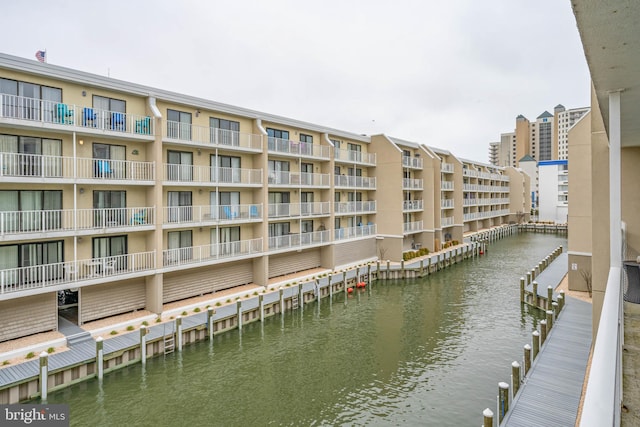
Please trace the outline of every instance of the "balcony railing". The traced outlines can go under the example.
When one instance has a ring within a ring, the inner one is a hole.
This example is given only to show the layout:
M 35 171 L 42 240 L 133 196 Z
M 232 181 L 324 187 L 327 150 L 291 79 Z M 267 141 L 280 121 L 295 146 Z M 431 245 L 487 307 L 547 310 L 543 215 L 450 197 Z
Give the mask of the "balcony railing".
M 359 214 L 376 213 L 376 201 L 350 201 L 348 202 L 335 202 L 334 207 L 336 215 L 347 214 Z
M 454 189 L 454 183 L 451 181 L 441 181 L 441 190 L 445 190 L 445 191 Z
M 343 240 L 348 239 L 365 237 L 372 236 L 376 235 L 376 224 L 368 224 L 354 227 L 335 229 L 334 232 L 334 240 Z
M 155 271 L 155 251 L 114 256 L 48 264 L 6 269 L 0 270 L 0 294 L 25 291 L 78 282 L 86 280 L 93 280 L 147 271 Z
M 413 222 L 408 222 L 403 224 L 403 232 L 406 234 L 418 232 L 422 231 L 423 227 L 423 221 L 415 221 Z
M 470 177 L 477 177 L 479 176 L 479 172 L 478 171 L 465 168 L 463 168 L 463 176 Z
M 258 254 L 262 253 L 262 238 L 253 239 L 220 243 L 163 250 L 163 263 L 164 267 L 171 267 L 185 265 L 193 266 L 193 264 L 205 263 L 222 259 L 234 258 L 240 256 L 244 256 Z
M 330 214 L 331 205 L 330 202 L 304 202 L 300 203 L 281 203 L 269 204 L 268 211 L 269 209 L 269 218 L 295 217 L 304 216 L 326 215 Z
M 268 137 L 268 151 L 271 153 L 277 153 L 295 156 L 317 158 L 330 160 L 331 152 L 331 147 L 310 143 L 295 141 L 272 137 Z
M 452 199 L 441 199 L 441 209 L 445 209 L 454 208 L 454 200 Z
M 423 180 L 419 179 L 403 178 L 403 189 L 410 190 L 419 190 L 423 189 Z
M 43 178 L 71 179 L 75 178 L 82 179 L 140 181 L 153 181 L 155 177 L 155 163 L 149 162 L 86 158 L 79 158 L 15 153 L 6 153 L 0 153 L 0 176 Z
M 192 125 L 187 123 L 183 123 L 172 121 L 166 121 L 163 137 L 166 140 L 174 143 L 199 144 L 207 146 L 240 149 L 255 151 L 262 151 L 262 135 L 244 133 L 216 128 Z
M 245 204 L 243 205 L 227 205 L 213 206 L 209 205 L 193 206 L 167 206 L 163 208 L 164 217 L 163 224 L 169 224 L 211 223 L 234 221 L 240 222 L 245 221 L 258 221 L 262 219 L 262 204 Z
M 423 200 L 407 200 L 403 201 L 403 210 L 405 211 L 409 211 L 422 210 L 423 208 Z
M 168 164 L 164 163 L 164 180 L 174 182 L 192 182 L 231 185 L 261 185 L 263 181 L 262 176 L 262 169 L 229 168 L 221 167 L 200 166 L 173 164 Z
M 14 119 L 80 128 L 84 130 L 109 131 L 134 135 L 146 135 L 151 136 L 155 134 L 154 121 L 150 117 L 80 106 L 58 102 L 18 96 L 5 94 L 0 94 L 0 118 Z
M 11 211 L 0 211 L 0 236 L 11 234 L 20 234 L 73 231 L 122 227 L 138 228 L 155 224 L 155 209 L 151 207 L 133 207 L 128 208 L 79 209 L 53 210 Z
M 453 173 L 454 171 L 454 165 L 449 163 L 442 163 L 441 166 L 441 171 L 447 173 Z
M 363 153 L 359 151 L 337 149 L 337 147 L 334 151 L 334 156 L 335 160 L 375 166 L 376 164 L 376 153 Z
M 478 220 L 483 219 L 507 215 L 510 213 L 508 209 L 501 210 L 497 210 L 480 212 L 464 213 L 464 221 Z
M 454 225 L 454 217 L 441 217 L 441 227 L 446 227 Z
M 310 232 L 308 233 L 292 234 L 280 236 L 269 237 L 269 250 L 276 250 L 309 246 L 330 242 L 330 230 L 323 230 L 325 231 Z
M 268 176 L 269 184 L 274 185 L 292 186 L 301 187 L 330 187 L 330 174 L 308 173 L 282 171 L 269 171 Z
M 423 167 L 423 161 L 421 158 L 405 156 L 402 156 L 402 163 L 403 167 L 409 168 L 422 169 Z
M 340 175 L 334 175 L 334 182 L 336 187 L 352 188 L 369 189 L 376 189 L 376 178 L 374 177 L 350 176 Z
M 463 206 L 474 206 L 478 205 L 478 200 L 480 199 L 474 198 L 467 198 L 463 199 Z

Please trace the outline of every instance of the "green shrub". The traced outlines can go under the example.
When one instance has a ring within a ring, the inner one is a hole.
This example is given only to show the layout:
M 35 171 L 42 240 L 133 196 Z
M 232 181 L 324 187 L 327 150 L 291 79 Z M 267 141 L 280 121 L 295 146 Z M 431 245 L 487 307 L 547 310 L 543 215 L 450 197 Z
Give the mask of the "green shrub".
M 220 307 L 222 304 L 219 300 L 215 305 L 218 307 Z
M 118 333 L 117 331 L 113 330 L 109 333 L 112 335 L 117 335 Z
M 30 352 L 26 355 L 26 359 L 30 359 L 34 357 L 35 357 L 35 353 L 34 352 Z
M 227 299 L 226 302 L 227 303 L 231 303 L 232 302 L 231 299 Z
M 51 347 L 50 346 L 47 350 L 47 353 L 50 354 L 54 353 L 55 352 L 55 348 Z
M 198 307 L 197 307 L 193 309 L 194 313 L 198 313 L 202 310 Z
M 258 296 L 259 295 L 257 291 L 256 290 L 253 294 L 254 296 Z
M 159 315 L 156 319 L 156 323 L 161 323 L 162 320 L 160 316 Z
M 181 314 L 182 316 L 186 316 L 188 313 L 185 311 L 184 310 Z
M 143 320 L 142 325 L 147 326 L 150 324 L 146 321 L 144 321 Z
M 128 325 L 130 326 L 127 326 L 126 330 L 129 331 L 133 331 L 135 329 L 133 325 Z
M 2 365 L 5 366 L 10 364 L 11 363 L 7 360 L 6 360 L 4 361 L 3 361 Z

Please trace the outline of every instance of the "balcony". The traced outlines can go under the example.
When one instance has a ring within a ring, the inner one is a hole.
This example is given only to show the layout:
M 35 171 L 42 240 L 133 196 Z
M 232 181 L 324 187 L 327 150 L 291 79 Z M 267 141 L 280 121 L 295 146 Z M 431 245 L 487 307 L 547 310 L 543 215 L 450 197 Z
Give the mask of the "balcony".
M 135 184 L 152 185 L 155 178 L 155 164 L 151 162 L 145 162 L 107 159 L 81 158 L 14 153 L 0 153 L 0 176 L 8 182 L 54 182 L 59 183 L 63 182 L 72 183 L 77 179 L 79 183 L 95 183 L 101 181 L 120 184 Z
M 342 228 L 334 230 L 334 240 L 338 241 L 342 240 L 358 238 L 373 236 L 375 236 L 377 232 L 376 225 L 369 223 L 371 224 L 358 226 L 356 227 Z
M 331 156 L 331 147 L 315 144 L 289 140 L 272 137 L 268 137 L 268 153 L 281 154 L 281 155 L 319 159 L 329 160 Z
M 243 205 L 227 205 L 213 206 L 209 205 L 195 206 L 164 206 L 163 211 L 164 215 L 163 224 L 178 227 L 193 225 L 203 226 L 208 225 L 223 224 L 241 222 L 258 222 L 262 221 L 262 204 L 245 204 Z
M 137 277 L 141 275 L 153 274 L 155 269 L 155 251 L 114 256 L 32 266 L 6 269 L 0 270 L 0 294 L 21 293 L 28 293 L 38 290 L 45 290 L 56 286 L 73 284 L 75 286 L 91 283 L 111 281 L 113 277 L 122 276 Z
M 330 185 L 330 174 L 307 173 L 280 171 L 269 171 L 268 176 L 270 186 L 292 186 L 297 188 L 300 187 L 309 187 L 328 188 Z
M 334 175 L 334 181 L 335 187 L 340 188 L 363 189 L 376 189 L 376 177 L 349 176 L 341 175 Z
M 152 140 L 155 134 L 154 121 L 151 117 L 98 109 L 57 102 L 5 94 L 0 94 L 0 118 L 2 122 L 62 131 L 81 131 L 85 133 L 115 136 L 139 137 L 146 140 Z
M 330 239 L 331 235 L 329 230 L 323 230 L 325 231 L 310 232 L 308 233 L 292 234 L 280 236 L 269 237 L 269 250 L 297 249 L 298 248 L 309 247 L 322 244 L 330 243 Z
M 244 133 L 216 128 L 199 126 L 172 121 L 166 121 L 166 127 L 164 128 L 163 139 L 164 142 L 193 146 L 203 146 L 211 148 L 215 148 L 230 149 L 238 151 L 262 152 L 262 135 Z
M 467 207 L 468 206 L 474 206 L 478 205 L 478 199 L 476 198 L 466 198 L 464 199 L 463 200 L 463 206 Z
M 423 200 L 407 200 L 403 201 L 403 211 L 419 211 L 423 210 Z
M 454 189 L 454 185 L 453 181 L 447 181 L 443 180 L 442 182 L 441 180 L 441 190 L 444 191 L 453 191 Z
M 454 171 L 454 165 L 449 163 L 442 163 L 441 166 L 441 172 L 446 173 L 453 173 Z
M 363 153 L 359 151 L 337 149 L 337 147 L 334 151 L 334 159 L 339 162 L 352 163 L 370 166 L 376 166 L 376 153 Z
M 403 224 L 403 233 L 406 234 L 411 234 L 421 232 L 423 228 L 423 221 L 414 221 L 412 222 L 408 222 Z
M 403 167 L 407 168 L 418 169 L 422 169 L 423 167 L 423 161 L 421 158 L 417 157 L 402 156 L 402 163 Z
M 463 168 L 463 176 L 468 177 L 477 177 L 479 176 L 479 172 L 478 171 L 466 168 Z
M 363 214 L 372 214 L 376 212 L 376 201 L 352 201 L 348 202 L 335 202 L 334 207 L 335 215 L 339 216 L 340 215 Z
M 452 199 L 441 199 L 441 209 L 453 209 L 454 207 L 454 200 Z
M 191 268 L 198 264 L 207 265 L 215 262 L 219 260 L 224 260 L 261 254 L 263 250 L 262 238 L 254 239 L 211 244 L 205 245 L 163 250 L 163 266 L 166 268 L 186 266 Z
M 134 207 L 128 208 L 90 209 L 43 210 L 21 211 L 0 211 L 0 238 L 13 236 L 25 239 L 30 238 L 44 238 L 56 236 L 63 236 L 74 232 L 103 230 L 108 232 L 123 231 L 131 232 L 143 229 L 152 229 L 155 222 L 155 209 L 151 207 Z
M 305 217 L 308 216 L 325 216 L 330 214 L 331 205 L 330 202 L 303 202 L 301 203 L 281 203 L 269 204 L 268 210 L 269 218 Z
M 170 164 L 164 163 L 164 180 L 167 185 L 182 185 L 185 183 L 197 183 L 205 185 L 238 186 L 261 186 L 263 182 L 262 169 L 229 168 L 217 167 Z
M 422 190 L 423 188 L 423 180 L 419 179 L 403 178 L 403 190 Z
M 454 224 L 454 217 L 441 217 L 441 227 L 446 227 L 453 226 Z

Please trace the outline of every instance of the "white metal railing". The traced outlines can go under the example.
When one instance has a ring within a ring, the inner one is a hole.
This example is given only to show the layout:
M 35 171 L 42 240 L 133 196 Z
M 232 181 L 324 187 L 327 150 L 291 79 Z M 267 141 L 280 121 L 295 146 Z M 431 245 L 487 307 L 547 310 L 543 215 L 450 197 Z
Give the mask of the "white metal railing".
M 295 141 L 272 137 L 268 137 L 268 152 L 275 153 L 286 154 L 304 157 L 310 157 L 326 159 L 330 159 L 331 153 L 331 147 L 310 143 Z
M 221 167 L 199 166 L 175 164 L 164 163 L 164 181 L 182 182 L 214 183 L 228 185 L 232 184 L 245 185 L 262 185 L 262 169 L 229 168 Z
M 441 180 L 441 190 L 452 190 L 454 189 L 454 185 L 453 181 L 447 181 L 443 180 L 442 182 Z
M 452 199 L 441 199 L 441 209 L 453 208 L 454 206 L 454 200 Z
M 151 181 L 155 180 L 155 162 L 149 162 L 87 158 L 77 158 L 77 177 L 85 179 L 114 180 L 137 181 Z
M 73 231 L 119 227 L 138 227 L 155 224 L 155 209 L 151 207 L 132 207 L 125 208 L 77 209 L 42 210 L 20 211 L 0 211 L 0 235 L 55 232 Z
M 403 232 L 406 233 L 417 232 L 422 231 L 423 227 L 423 221 L 415 221 L 413 222 L 408 222 L 403 224 Z
M 454 171 L 454 165 L 449 163 L 442 163 L 441 166 L 441 171 L 447 173 L 453 173 Z
M 359 151 L 351 150 L 345 150 L 334 148 L 334 158 L 337 160 L 362 164 L 372 165 L 376 165 L 376 153 L 364 153 Z
M 199 263 L 204 263 L 221 259 L 225 259 L 248 255 L 258 254 L 262 253 L 262 238 L 255 239 L 217 243 L 199 246 L 194 246 L 163 250 L 163 263 L 164 267 L 169 267 L 185 265 L 191 265 Z
M 444 227 L 450 226 L 454 225 L 454 217 L 441 217 L 441 226 Z
M 423 189 L 423 180 L 421 179 L 403 178 L 403 189 Z
M 85 130 L 109 131 L 137 135 L 147 135 L 151 136 L 155 134 L 154 121 L 151 117 L 119 112 L 98 109 L 91 107 L 78 106 L 71 104 L 5 94 L 0 94 L 0 118 L 23 120 L 58 125 L 83 128 Z
M 269 218 L 296 217 L 301 216 L 330 215 L 331 203 L 329 202 L 302 202 L 300 203 L 274 203 L 268 205 L 268 212 Z
M 403 167 L 412 168 L 422 169 L 423 165 L 423 161 L 421 158 L 415 157 L 406 156 L 402 156 L 402 163 Z
M 276 185 L 280 185 L 304 187 L 330 187 L 330 174 L 309 173 L 305 173 L 282 171 L 268 171 L 268 178 L 269 184 Z
M 477 177 L 478 175 L 478 171 L 466 168 L 463 168 L 463 176 L 472 177 Z
M 593 349 L 591 364 L 581 417 L 579 425 L 583 427 L 620 426 L 621 391 L 622 387 L 622 348 L 624 340 L 624 316 L 622 300 L 622 272 L 621 267 L 611 267 L 609 271 L 596 340 Z
M 474 206 L 478 204 L 478 199 L 476 198 L 466 198 L 464 199 L 463 200 L 463 206 Z
M 421 210 L 423 209 L 423 200 L 406 200 L 404 201 L 403 202 L 403 209 L 404 211 Z
M 24 291 L 77 282 L 84 280 L 98 279 L 139 272 L 155 270 L 155 251 L 144 252 L 98 258 L 14 268 L 0 270 L 0 294 Z
M 469 221 L 473 220 L 484 219 L 494 217 L 507 215 L 510 213 L 508 209 L 504 209 L 502 210 L 497 210 L 478 212 L 467 213 L 463 214 L 464 221 Z
M 240 221 L 262 220 L 262 204 L 239 204 L 237 205 L 213 205 L 185 206 L 165 206 L 163 209 L 164 217 L 163 224 L 169 224 L 200 223 L 215 223 L 221 221 Z
M 334 229 L 334 240 L 342 240 L 363 237 L 372 236 L 376 235 L 376 224 L 367 224 L 369 225 L 364 225 L 353 227 Z
M 336 187 L 358 188 L 367 189 L 376 189 L 376 177 L 351 176 L 339 175 L 334 175 L 334 183 Z
M 163 138 L 175 143 L 195 143 L 207 146 L 242 149 L 256 151 L 262 151 L 262 136 L 257 134 L 244 133 L 228 130 L 171 121 L 166 121 L 166 125 L 163 130 Z
M 269 237 L 269 249 L 272 250 L 294 248 L 308 246 L 330 242 L 330 231 L 328 230 L 314 232 L 290 234 L 286 235 Z
M 376 201 L 350 201 L 348 202 L 335 202 L 334 205 L 335 215 L 345 214 L 355 214 L 376 213 Z

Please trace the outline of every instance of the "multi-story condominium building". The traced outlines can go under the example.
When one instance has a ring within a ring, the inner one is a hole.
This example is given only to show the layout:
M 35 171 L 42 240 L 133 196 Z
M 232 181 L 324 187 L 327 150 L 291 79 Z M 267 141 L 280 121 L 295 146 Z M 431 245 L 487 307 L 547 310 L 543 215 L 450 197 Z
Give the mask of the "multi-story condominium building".
M 567 222 L 568 208 L 568 187 L 569 183 L 568 172 L 568 160 L 554 160 L 552 161 L 544 161 L 538 162 L 538 187 L 539 209 L 538 219 L 542 221 L 551 221 L 563 224 Z
M 539 161 L 556 160 L 566 160 L 568 155 L 567 140 L 567 131 L 590 109 L 586 107 L 566 110 L 560 103 L 554 109 L 554 114 L 545 111 L 532 122 L 522 115 L 517 115 L 515 131 L 501 134 L 500 143 L 494 142 L 490 143 L 489 152 L 490 164 L 502 166 L 510 165 L 514 167 L 519 167 L 519 160 L 527 155 Z
M 370 137 L 16 57 L 0 53 L 0 325 L 0 341 L 58 328 L 57 294 L 64 290 L 76 296 L 78 324 L 140 309 L 161 313 L 165 304 L 245 284 L 267 285 L 272 278 L 319 267 L 329 269 L 379 257 L 400 261 L 404 251 L 422 246 L 436 251 L 445 240 L 462 240 L 464 232 L 515 221 L 527 202 L 528 176 L 515 168 L 500 168 L 456 159 L 451 153 L 381 135 Z

